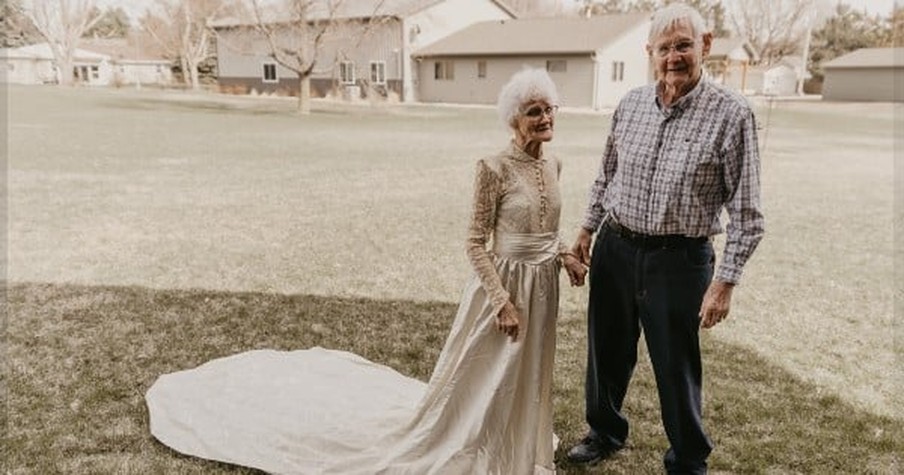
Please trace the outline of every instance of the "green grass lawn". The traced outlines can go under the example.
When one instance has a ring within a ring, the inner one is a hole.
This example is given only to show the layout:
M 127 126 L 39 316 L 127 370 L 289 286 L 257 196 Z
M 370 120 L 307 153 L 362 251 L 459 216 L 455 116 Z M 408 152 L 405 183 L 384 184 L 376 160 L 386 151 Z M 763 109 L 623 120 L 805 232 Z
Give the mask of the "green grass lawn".
M 11 473 L 204 473 L 237 469 L 182 457 L 157 444 L 148 434 L 142 394 L 158 375 L 246 349 L 268 347 L 295 349 L 318 345 L 349 350 L 426 380 L 442 343 L 468 271 L 463 249 L 474 161 L 505 146 L 506 134 L 489 109 L 416 106 L 364 107 L 317 103 L 311 117 L 294 116 L 292 101 L 132 91 L 14 87 L 9 89 L 9 276 L 6 354 L 3 459 Z M 781 104 L 758 110 L 765 146 L 763 176 L 767 234 L 736 293 L 731 319 L 705 335 L 705 421 L 718 447 L 711 458 L 713 471 L 743 473 L 897 473 L 903 448 L 899 323 L 895 322 L 892 212 L 894 121 L 891 105 Z M 548 150 L 564 159 L 562 238 L 573 239 L 604 142 L 608 120 L 602 115 L 564 112 L 557 120 L 556 139 Z M 583 307 L 587 289 L 565 289 L 556 370 L 556 429 L 566 447 L 582 436 Z M 649 366 L 640 365 L 626 408 L 633 423 L 628 450 L 591 473 L 645 473 L 658 471 L 665 446 Z M 562 463 L 565 473 L 583 473 Z

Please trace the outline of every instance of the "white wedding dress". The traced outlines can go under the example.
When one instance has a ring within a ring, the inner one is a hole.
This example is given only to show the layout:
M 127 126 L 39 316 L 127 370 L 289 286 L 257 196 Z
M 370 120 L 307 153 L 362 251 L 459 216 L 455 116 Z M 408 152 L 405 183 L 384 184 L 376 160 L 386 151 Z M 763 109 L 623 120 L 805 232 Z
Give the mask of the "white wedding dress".
M 491 474 L 506 475 L 555 473 L 551 391 L 558 298 L 558 254 L 562 249 L 557 234 L 560 201 L 557 187 L 558 161 L 531 158 L 512 145 L 502 153 L 479 161 L 468 252 L 476 273 L 465 289 L 449 337 L 427 384 L 347 352 L 317 348 L 294 351 L 257 350 L 211 361 L 196 368 L 161 376 L 146 393 L 151 432 L 159 441 L 184 454 L 287 474 Z M 519 339 L 515 343 L 496 329 L 494 315 L 510 299 L 524 317 Z M 485 247 L 492 236 L 492 253 Z

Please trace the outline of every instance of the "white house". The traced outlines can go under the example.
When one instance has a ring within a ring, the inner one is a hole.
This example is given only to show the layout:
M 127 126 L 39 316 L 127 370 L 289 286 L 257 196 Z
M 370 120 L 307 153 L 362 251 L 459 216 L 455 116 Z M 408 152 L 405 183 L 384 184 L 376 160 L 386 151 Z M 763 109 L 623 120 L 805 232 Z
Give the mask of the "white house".
M 810 78 L 810 74 L 803 68 L 801 58 L 787 57 L 765 69 L 763 73 L 762 87 L 761 94 L 769 96 L 791 96 L 798 94 L 798 82 Z
M 139 80 L 146 84 L 168 84 L 172 78 L 170 62 L 162 58 L 144 57 L 118 52 L 126 44 L 126 40 L 103 41 L 83 40 L 85 47 L 76 49 L 73 59 L 73 70 L 69 73 L 75 83 L 91 86 L 104 86 L 133 83 Z M 7 83 L 20 84 L 43 84 L 60 82 L 59 71 L 50 48 L 45 42 L 27 46 L 0 50 L 0 56 L 5 64 L 2 80 Z
M 173 83 L 172 61 L 163 57 L 152 44 L 142 44 L 134 40 L 123 38 L 85 38 L 80 43 L 81 48 L 90 51 L 108 56 L 111 62 L 112 68 L 109 85 L 143 84 L 167 85 Z
M 5 64 L 3 80 L 8 83 L 21 84 L 37 84 L 56 83 L 60 82 L 60 72 L 56 65 L 50 48 L 46 42 L 27 46 L 0 50 L 0 56 Z M 73 59 L 73 71 L 69 72 L 77 81 L 90 85 L 102 85 L 106 83 L 111 73 L 110 59 L 108 56 L 81 49 L 76 49 Z
M 566 18 L 538 18 L 488 21 L 475 24 L 416 51 L 414 55 L 418 62 L 420 79 L 419 94 L 421 100 L 427 102 L 477 103 L 488 104 L 495 102 L 499 90 L 512 75 L 524 66 L 546 68 L 557 86 L 563 105 L 596 109 L 614 107 L 629 89 L 651 82 L 653 74 L 644 50 L 650 27 L 648 13 Z

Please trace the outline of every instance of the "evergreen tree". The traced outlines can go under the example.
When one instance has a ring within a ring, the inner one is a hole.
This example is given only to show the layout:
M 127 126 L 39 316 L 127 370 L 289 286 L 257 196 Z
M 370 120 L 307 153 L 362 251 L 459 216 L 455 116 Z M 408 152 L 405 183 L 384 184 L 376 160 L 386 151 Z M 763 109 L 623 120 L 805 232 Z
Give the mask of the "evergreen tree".
M 891 36 L 890 28 L 880 16 L 870 16 L 861 11 L 856 10 L 845 4 L 838 4 L 832 17 L 828 18 L 821 28 L 813 32 L 810 52 L 808 60 L 808 68 L 815 79 L 821 79 L 824 75 L 822 65 L 835 58 L 862 48 L 889 46 L 894 42 L 888 41 Z

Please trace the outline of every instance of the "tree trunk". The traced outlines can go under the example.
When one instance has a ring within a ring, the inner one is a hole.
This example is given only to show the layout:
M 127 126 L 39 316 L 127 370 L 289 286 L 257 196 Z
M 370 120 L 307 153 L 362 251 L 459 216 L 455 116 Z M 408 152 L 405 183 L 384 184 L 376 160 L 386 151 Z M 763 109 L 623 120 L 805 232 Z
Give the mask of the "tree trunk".
M 74 84 L 73 75 L 73 62 L 71 59 L 63 57 L 59 61 L 57 65 L 58 67 L 58 84 L 62 86 L 69 86 Z
M 180 55 L 180 67 L 181 67 L 183 83 L 186 85 L 191 85 L 190 71 L 190 67 L 184 55 Z
M 199 77 L 199 73 L 197 65 L 194 61 L 186 61 L 186 65 L 188 69 L 188 72 L 190 80 L 188 83 L 191 85 L 192 90 L 196 90 L 200 89 Z
M 310 76 L 304 76 L 299 78 L 298 105 L 297 111 L 299 114 L 306 115 L 310 114 Z

